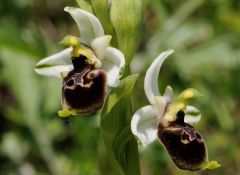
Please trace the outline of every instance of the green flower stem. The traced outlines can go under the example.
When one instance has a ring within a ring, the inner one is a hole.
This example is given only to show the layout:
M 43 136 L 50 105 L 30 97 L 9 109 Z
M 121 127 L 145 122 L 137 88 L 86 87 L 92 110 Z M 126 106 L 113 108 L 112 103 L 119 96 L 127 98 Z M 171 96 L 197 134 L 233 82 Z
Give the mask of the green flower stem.
M 114 170 L 114 174 L 121 175 L 140 175 L 139 161 L 138 152 L 138 148 L 137 143 L 131 132 L 130 127 L 130 118 L 132 115 L 131 96 L 135 83 L 138 78 L 138 75 L 130 75 L 122 80 L 118 88 L 112 90 L 107 99 L 101 114 L 101 129 L 103 138 L 105 143 L 109 158 Z
M 132 106 L 132 100 L 131 102 L 133 88 L 138 76 L 134 75 L 131 75 L 130 67 L 130 63 L 135 53 L 137 47 L 142 19 L 142 0 L 112 0 L 110 12 L 110 24 L 109 21 L 109 13 L 106 14 L 107 0 L 97 1 L 99 0 L 92 0 L 92 6 L 96 14 L 103 24 L 105 31 L 113 35 L 113 41 L 116 35 L 118 49 L 119 49 L 124 53 L 126 61 L 124 78 L 118 87 L 111 92 L 107 99 L 101 115 L 101 126 L 105 143 L 113 166 L 117 174 L 122 175 L 140 175 L 140 171 L 138 149 L 137 141 L 133 136 L 130 129 L 131 116 L 133 115 Z M 114 27 L 114 32 L 110 30 Z M 106 21 L 108 25 L 106 26 Z
M 131 139 L 131 141 L 127 144 L 126 155 L 129 155 L 127 156 L 126 165 L 126 175 L 141 175 L 140 168 L 139 160 L 138 145 L 136 140 L 135 139 Z
M 115 152 L 119 154 L 124 153 L 124 157 L 125 173 L 127 175 L 140 175 L 141 173 L 140 169 L 139 156 L 138 149 L 138 145 L 137 141 L 131 131 L 131 125 L 130 127 L 131 117 L 132 117 L 134 113 L 133 109 L 132 92 L 131 95 L 123 100 L 123 104 L 122 108 L 125 109 L 125 117 L 124 115 L 125 123 L 125 127 L 116 138 L 115 140 L 116 148 L 120 148 L 121 149 Z M 131 73 L 130 66 L 128 65 L 125 70 L 125 76 L 131 75 Z M 120 147 L 117 145 L 121 145 Z M 125 148 L 124 150 L 122 149 Z
M 121 133 L 116 137 L 113 144 L 114 146 L 121 145 L 126 145 L 127 143 L 128 142 L 135 137 L 132 135 L 130 126 L 127 126 L 127 127 L 123 129 Z
M 114 151 L 116 156 L 122 163 L 124 167 L 124 169 L 125 175 L 140 175 L 140 167 L 139 162 L 138 147 L 137 142 L 135 138 L 132 134 L 130 127 L 130 122 L 129 118 L 133 113 L 131 109 L 132 109 L 131 96 L 124 98 L 121 104 L 120 108 L 124 110 L 125 116 L 121 116 L 124 117 L 121 119 L 125 119 L 124 124 L 125 122 L 125 126 L 114 140 L 113 144 L 115 149 Z
M 137 160 L 139 159 L 138 154 L 138 149 L 136 149 L 137 145 L 137 143 L 131 131 L 131 130 L 130 126 L 127 126 L 116 138 L 113 144 L 116 149 L 113 151 L 117 154 L 118 153 L 117 157 L 120 159 L 121 157 L 120 153 L 125 152 L 126 155 L 125 160 L 121 160 L 124 161 L 125 165 L 126 174 L 140 174 L 140 170 L 139 163 L 135 164 L 135 167 L 132 166 L 132 162 Z

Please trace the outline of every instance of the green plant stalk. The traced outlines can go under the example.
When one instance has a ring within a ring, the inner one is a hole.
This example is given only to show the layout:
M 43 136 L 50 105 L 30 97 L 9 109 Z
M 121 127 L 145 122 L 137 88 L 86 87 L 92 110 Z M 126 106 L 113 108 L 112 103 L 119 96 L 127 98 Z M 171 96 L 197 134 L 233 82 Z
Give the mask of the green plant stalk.
M 116 174 L 123 175 L 140 175 L 140 171 L 138 149 L 137 143 L 130 130 L 130 122 L 133 114 L 132 107 L 132 100 L 131 102 L 133 88 L 138 77 L 135 75 L 131 75 L 130 67 L 130 63 L 134 55 L 136 50 L 140 32 L 140 28 L 142 20 L 142 4 L 141 0 L 112 0 L 111 2 L 110 15 L 111 25 L 114 29 L 114 37 L 116 33 L 116 36 L 118 49 L 124 53 L 126 62 L 125 67 L 125 73 L 123 79 L 118 87 L 112 90 L 107 99 L 101 115 L 101 126 L 105 144 L 107 148 L 108 153 Z M 94 11 L 103 22 L 109 21 L 107 12 L 104 18 L 103 12 L 107 5 L 108 0 L 99 1 L 91 0 Z M 113 32 L 109 31 L 110 35 Z
M 132 115 L 131 106 L 131 96 L 133 88 L 138 77 L 138 75 L 130 75 L 122 80 L 118 88 L 112 90 L 107 99 L 103 110 L 101 116 L 101 128 L 102 134 L 107 150 L 109 158 L 114 170 L 114 174 L 121 175 L 140 175 L 139 160 L 138 153 L 138 149 L 136 141 L 131 132 L 130 127 L 130 119 Z
M 123 163 L 124 161 L 125 169 L 125 174 L 140 174 L 139 158 L 138 151 L 138 146 L 136 140 L 131 132 L 131 130 L 130 126 L 127 126 L 119 135 L 115 140 L 114 145 L 115 149 L 116 147 L 115 153 L 119 160 L 120 159 Z M 124 152 L 124 156 L 120 154 L 120 153 Z M 133 164 L 134 161 L 135 163 L 137 159 L 137 163 Z M 119 146 L 120 145 L 122 146 Z
M 131 95 L 123 99 L 122 103 L 124 110 L 125 108 L 125 113 L 124 117 L 125 121 L 125 127 L 119 135 L 119 136 L 123 135 L 125 136 L 121 139 L 122 143 L 116 144 L 116 148 L 117 147 L 119 147 L 117 145 L 124 145 L 125 150 L 123 151 L 124 155 L 124 160 L 125 174 L 128 175 L 140 175 L 140 167 L 139 162 L 138 147 L 137 142 L 131 131 L 130 127 L 130 123 L 132 115 L 133 115 L 131 99 Z

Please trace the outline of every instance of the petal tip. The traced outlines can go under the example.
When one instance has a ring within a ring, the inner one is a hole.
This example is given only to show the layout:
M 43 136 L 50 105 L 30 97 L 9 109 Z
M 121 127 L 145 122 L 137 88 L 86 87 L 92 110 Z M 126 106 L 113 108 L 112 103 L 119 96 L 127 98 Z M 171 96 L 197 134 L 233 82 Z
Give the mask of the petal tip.
M 68 7 L 64 7 L 64 11 L 69 12 L 75 9 L 73 8 L 75 7 L 70 7 L 66 6 Z
M 112 38 L 112 36 L 110 35 L 105 35 L 105 36 L 109 41 L 109 43 Z
M 102 25 L 97 17 L 87 11 L 83 10 L 79 8 L 71 7 L 65 7 L 64 10 L 65 11 L 70 13 L 74 20 L 77 24 L 80 34 L 80 36 L 81 42 L 87 45 L 89 45 L 92 40 L 96 38 L 104 35 L 104 31 Z
M 170 49 L 166 51 L 170 54 L 171 54 L 175 52 L 175 50 L 174 49 Z

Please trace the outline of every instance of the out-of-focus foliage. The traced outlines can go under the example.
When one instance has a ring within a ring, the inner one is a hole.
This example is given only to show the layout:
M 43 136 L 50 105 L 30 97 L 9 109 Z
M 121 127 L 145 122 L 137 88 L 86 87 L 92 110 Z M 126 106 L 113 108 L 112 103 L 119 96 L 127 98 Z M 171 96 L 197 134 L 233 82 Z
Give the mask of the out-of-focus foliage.
M 61 80 L 57 80 L 36 75 L 33 70 L 34 64 L 42 58 L 62 49 L 56 44 L 67 34 L 78 34 L 77 28 L 71 17 L 63 11 L 64 6 L 71 5 L 78 6 L 75 1 L 60 0 L 56 1 L 38 0 L 0 1 L 0 115 L 1 119 L 0 126 L 0 175 L 79 175 L 83 174 L 102 175 L 112 174 L 112 172 L 100 134 L 99 123 L 99 116 L 83 117 L 74 117 L 69 120 L 63 120 L 58 117 L 56 112 L 60 107 Z M 208 146 L 210 159 L 218 160 L 222 164 L 221 168 L 211 171 L 190 172 L 182 171 L 176 168 L 161 145 L 157 142 L 140 153 L 142 175 L 168 175 L 194 174 L 199 175 L 216 174 L 220 175 L 240 173 L 240 77 L 240 2 L 235 0 L 143 0 L 143 14 L 144 18 L 142 31 L 140 37 L 141 43 L 135 58 L 131 64 L 133 72 L 142 73 L 134 92 L 135 97 L 134 101 L 135 109 L 148 103 L 143 94 L 143 79 L 145 71 L 155 57 L 162 51 L 169 48 L 175 49 L 175 54 L 164 64 L 159 81 L 161 91 L 169 84 L 174 88 L 176 94 L 189 87 L 193 87 L 202 92 L 205 96 L 192 103 L 202 111 L 202 119 L 197 128 L 203 135 Z

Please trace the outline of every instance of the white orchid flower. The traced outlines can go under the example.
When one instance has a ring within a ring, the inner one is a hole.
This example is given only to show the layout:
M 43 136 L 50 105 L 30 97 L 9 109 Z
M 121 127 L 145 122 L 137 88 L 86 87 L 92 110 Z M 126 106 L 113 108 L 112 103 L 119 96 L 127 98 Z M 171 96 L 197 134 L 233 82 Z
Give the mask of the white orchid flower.
M 143 146 L 147 146 L 148 145 L 158 138 L 165 147 L 174 162 L 180 169 L 193 170 L 197 170 L 207 168 L 209 169 L 219 167 L 219 164 L 215 161 L 208 161 L 208 156 L 204 141 L 202 137 L 194 128 L 195 124 L 199 122 L 201 117 L 199 110 L 192 106 L 185 105 L 187 100 L 202 95 L 194 89 L 188 89 L 184 91 L 175 99 L 173 99 L 173 89 L 168 85 L 163 95 L 160 94 L 158 87 L 158 75 L 163 62 L 168 56 L 174 52 L 173 50 L 169 50 L 160 54 L 153 62 L 147 71 L 144 82 L 144 90 L 150 105 L 145 106 L 136 111 L 132 118 L 131 125 L 132 133 L 136 136 Z
M 104 35 L 104 30 L 99 20 L 92 14 L 79 8 L 69 7 L 65 7 L 65 11 L 71 15 L 77 24 L 80 33 L 80 37 L 70 36 L 66 36 L 60 43 L 69 47 L 62 51 L 39 61 L 36 65 L 35 70 L 38 74 L 63 78 L 62 95 L 62 103 L 63 111 L 60 111 L 60 116 L 65 116 L 77 114 L 90 114 L 95 112 L 102 107 L 106 93 L 107 87 L 117 87 L 125 64 L 125 59 L 123 53 L 119 50 L 110 46 L 111 36 L 109 35 Z

